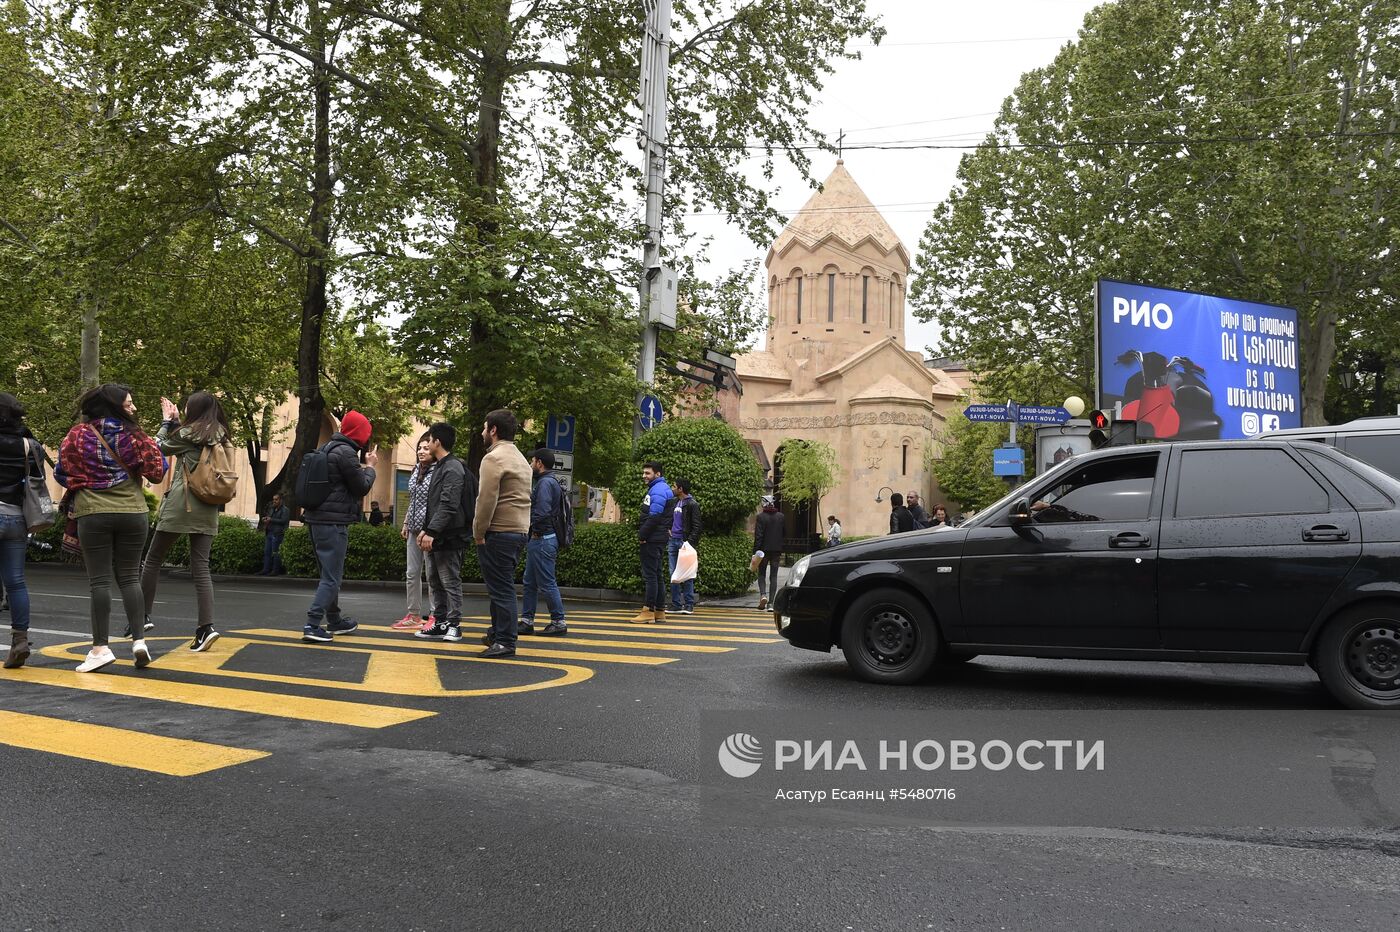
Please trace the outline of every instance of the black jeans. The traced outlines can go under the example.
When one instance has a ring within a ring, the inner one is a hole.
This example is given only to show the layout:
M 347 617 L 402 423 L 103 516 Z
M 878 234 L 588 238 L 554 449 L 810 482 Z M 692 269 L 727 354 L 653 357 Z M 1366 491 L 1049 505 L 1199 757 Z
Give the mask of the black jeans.
M 488 634 L 492 643 L 514 649 L 518 638 L 518 611 L 514 578 L 521 552 L 527 541 L 527 534 L 511 532 L 487 532 L 484 543 L 476 547 L 478 561 L 491 603 L 491 623 Z
M 643 542 L 640 545 L 640 560 L 645 589 L 644 608 L 660 611 L 665 608 L 666 590 L 667 586 L 662 577 L 663 567 L 667 565 L 666 554 L 667 544 Z
M 758 568 L 758 586 L 760 599 L 765 597 L 765 576 L 767 576 L 769 583 L 766 597 L 771 599 L 776 597 L 778 586 L 778 572 L 784 555 L 780 552 L 765 555 Z
M 120 591 L 126 617 L 134 634 L 144 631 L 144 598 L 140 581 L 142 554 L 149 529 L 148 516 L 144 513 L 99 513 L 78 518 L 78 531 L 82 554 L 90 585 L 90 608 L 93 646 L 108 645 L 111 604 L 110 589 L 114 578 Z

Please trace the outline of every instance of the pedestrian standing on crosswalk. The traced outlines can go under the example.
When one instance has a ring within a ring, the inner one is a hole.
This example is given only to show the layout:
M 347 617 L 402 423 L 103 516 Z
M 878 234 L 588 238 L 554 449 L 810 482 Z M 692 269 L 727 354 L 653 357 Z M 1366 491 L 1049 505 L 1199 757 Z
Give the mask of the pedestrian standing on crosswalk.
M 530 520 L 531 468 L 513 441 L 518 430 L 518 420 L 510 410 L 498 409 L 487 414 L 481 434 L 488 448 L 480 466 L 480 490 L 476 505 L 473 531 L 478 561 L 491 602 L 491 625 L 484 640 L 489 647 L 480 655 L 491 659 L 515 656 L 518 633 L 518 609 L 514 579 L 520 555 L 526 543 Z
M 424 612 L 423 590 L 428 589 L 427 612 L 432 610 L 430 585 L 426 565 L 427 556 L 420 546 L 419 535 L 424 525 L 429 486 L 435 466 L 435 460 L 431 451 L 430 432 L 425 432 L 416 443 L 416 463 L 407 480 L 408 503 L 400 533 L 406 543 L 406 584 L 407 610 L 405 616 L 390 626 L 396 631 L 418 631 L 432 626 L 428 616 Z
M 432 623 L 415 633 L 417 638 L 453 642 L 461 641 L 462 584 L 461 577 L 464 551 L 469 542 L 477 495 L 477 477 L 452 452 L 456 442 L 456 430 L 448 423 L 434 423 L 429 430 L 429 452 L 435 464 L 427 490 L 422 528 L 414 540 L 426 558 L 426 567 L 432 601 Z
M 320 580 L 305 622 L 302 640 L 311 643 L 329 643 L 335 634 L 347 634 L 359 627 L 354 620 L 343 616 L 338 602 L 348 544 L 348 526 L 360 520 L 360 502 L 373 486 L 376 477 L 377 451 L 367 448 L 372 432 L 371 422 L 362 413 L 352 410 L 346 413 L 337 432 L 317 450 L 303 458 L 297 484 L 298 503 L 304 507 L 302 519 L 308 528 L 320 569 Z
M 170 549 L 182 535 L 188 535 L 190 571 L 196 595 L 197 621 L 189 649 L 198 652 L 206 651 L 220 636 L 214 628 L 214 593 L 210 564 L 212 543 L 218 532 L 220 506 L 205 501 L 192 491 L 190 478 L 210 449 L 216 447 L 231 448 L 232 432 L 219 401 L 210 392 L 198 391 L 187 398 L 183 423 L 177 406 L 167 398 L 162 398 L 163 421 L 156 438 L 163 453 L 171 457 L 172 482 L 161 503 L 156 528 L 142 568 L 141 584 L 144 596 L 145 630 L 152 629 L 151 614 L 159 583 L 161 566 Z M 128 628 L 127 637 L 133 637 L 133 631 Z
M 561 544 L 560 534 L 563 530 L 565 490 L 553 472 L 555 461 L 554 452 L 540 447 L 531 454 L 531 467 L 536 477 L 532 493 L 529 535 L 523 585 L 522 611 L 519 630 L 521 634 L 554 637 L 567 635 L 564 606 L 556 578 L 556 567 Z M 538 600 L 542 593 L 550 614 L 550 623 L 537 633 L 533 627 Z
M 655 461 L 643 464 L 642 477 L 646 489 L 642 502 L 638 529 L 639 555 L 644 587 L 644 606 L 630 621 L 636 625 L 665 622 L 666 583 L 663 579 L 669 530 L 671 525 L 673 492 L 663 474 L 662 465 Z
M 30 622 L 30 600 L 24 573 L 28 531 L 24 510 L 27 483 L 44 483 L 44 451 L 25 425 L 26 409 L 15 396 L 0 391 L 0 583 L 0 592 L 8 601 L 12 633 L 11 644 L 4 663 L 5 669 L 23 666 L 31 651 L 27 635 Z
M 144 639 L 145 602 L 140 580 L 142 554 L 149 529 L 149 514 L 141 480 L 157 482 L 164 478 L 165 464 L 158 443 L 140 428 L 129 388 L 118 383 L 107 383 L 85 392 L 79 401 L 79 420 L 63 439 L 54 478 L 68 490 L 90 588 L 90 614 L 93 646 L 77 672 L 92 672 L 115 661 L 108 642 L 113 579 L 120 592 L 129 629 L 134 635 L 132 650 L 136 667 L 145 667 L 152 659 Z

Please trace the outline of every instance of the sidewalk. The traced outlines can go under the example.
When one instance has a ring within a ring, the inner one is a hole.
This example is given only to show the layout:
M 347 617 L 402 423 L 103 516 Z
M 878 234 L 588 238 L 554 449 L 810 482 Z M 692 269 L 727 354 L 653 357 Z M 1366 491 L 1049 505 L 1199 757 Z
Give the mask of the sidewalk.
M 756 608 L 758 600 L 756 580 L 746 593 L 736 597 L 713 599 L 701 599 L 699 604 L 722 607 L 735 607 Z M 790 567 L 780 566 L 778 572 L 778 588 L 785 586 L 790 572 Z

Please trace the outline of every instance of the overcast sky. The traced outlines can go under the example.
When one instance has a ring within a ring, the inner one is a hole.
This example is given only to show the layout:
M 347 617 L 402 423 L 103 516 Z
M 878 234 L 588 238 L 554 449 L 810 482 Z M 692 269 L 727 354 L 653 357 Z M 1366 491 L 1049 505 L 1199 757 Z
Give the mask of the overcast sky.
M 1074 37 L 1085 16 L 1099 0 L 871 0 L 867 8 L 881 19 L 888 32 L 879 47 L 862 48 L 862 60 L 841 62 L 817 98 L 813 124 L 833 137 L 844 128 L 847 146 L 914 141 L 943 144 L 979 142 L 991 127 L 996 112 L 1023 72 L 1050 62 L 1061 46 Z M 934 206 L 948 195 L 955 181 L 960 150 L 887 151 L 846 149 L 846 167 L 901 238 L 912 257 Z M 694 216 L 688 221 L 694 232 L 715 237 L 712 255 L 715 265 L 730 268 L 766 253 L 718 216 Z M 794 169 L 775 175 L 775 204 L 791 217 L 812 192 Z M 938 343 L 937 328 L 910 315 L 905 326 L 907 347 L 920 350 Z M 820 181 L 831 171 L 835 160 L 822 152 L 814 161 L 813 172 Z M 766 295 L 761 274 L 755 289 Z

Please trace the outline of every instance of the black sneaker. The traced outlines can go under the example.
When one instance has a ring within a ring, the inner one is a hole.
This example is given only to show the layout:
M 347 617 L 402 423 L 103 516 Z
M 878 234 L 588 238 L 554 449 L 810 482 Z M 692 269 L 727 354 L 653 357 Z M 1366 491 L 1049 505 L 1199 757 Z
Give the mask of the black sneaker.
M 485 633 L 481 638 L 481 643 L 489 647 L 494 643 L 490 635 Z
M 543 630 L 539 632 L 539 636 L 548 637 L 564 637 L 567 633 L 567 626 L 563 623 L 551 621 Z
M 419 639 L 436 640 L 460 640 L 460 634 L 456 626 L 450 626 L 443 622 L 435 622 L 430 628 L 417 631 L 414 636 Z
M 197 627 L 189 649 L 194 652 L 202 652 L 208 649 L 220 636 L 211 624 Z
M 528 623 L 522 619 L 518 624 L 518 635 L 533 635 L 536 633 L 532 619 Z
M 484 658 L 503 658 L 514 657 L 517 649 L 497 643 L 492 645 L 486 650 L 482 652 L 478 655 Z
M 358 623 L 352 619 L 347 617 L 343 617 L 330 622 L 326 627 L 329 632 L 333 635 L 340 634 L 347 634 L 354 631 L 358 628 Z
M 145 615 L 144 630 L 147 631 L 153 630 L 155 626 L 149 615 Z M 124 638 L 132 639 L 134 637 L 130 622 L 128 622 L 123 635 Z
M 302 640 L 305 642 L 324 643 L 329 643 L 333 641 L 332 635 L 324 628 L 318 625 L 306 624 L 304 628 Z

